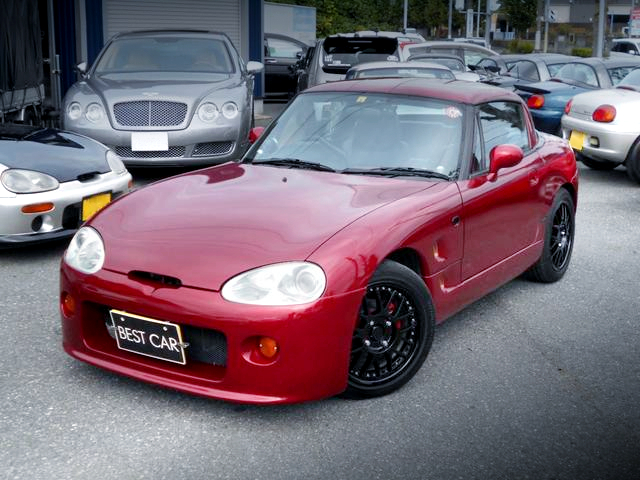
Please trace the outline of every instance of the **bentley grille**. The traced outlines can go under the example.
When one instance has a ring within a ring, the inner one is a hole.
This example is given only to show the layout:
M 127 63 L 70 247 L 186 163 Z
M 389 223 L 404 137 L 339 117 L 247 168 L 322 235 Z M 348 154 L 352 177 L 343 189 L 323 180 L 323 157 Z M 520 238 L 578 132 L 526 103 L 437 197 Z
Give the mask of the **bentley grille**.
M 114 104 L 114 115 L 117 122 L 120 126 L 137 127 L 155 127 L 178 126 L 184 122 L 187 110 L 187 105 L 183 103 L 164 101 L 133 101 Z

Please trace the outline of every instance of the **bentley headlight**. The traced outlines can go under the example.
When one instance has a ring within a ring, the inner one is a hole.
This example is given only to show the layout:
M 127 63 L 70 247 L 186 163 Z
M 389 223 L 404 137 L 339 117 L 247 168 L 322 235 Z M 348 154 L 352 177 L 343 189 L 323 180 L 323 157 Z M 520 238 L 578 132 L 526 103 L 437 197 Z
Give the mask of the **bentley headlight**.
M 53 190 L 58 188 L 59 184 L 57 180 L 51 176 L 43 173 L 29 170 L 15 169 L 9 169 L 4 171 L 0 177 L 1 184 L 9 191 L 16 193 L 35 193 Z
M 216 120 L 219 116 L 219 112 L 217 106 L 212 103 L 208 102 L 204 103 L 198 108 L 197 113 L 201 121 L 206 122 L 212 122 Z
M 101 237 L 97 231 L 90 227 L 82 227 L 76 233 L 72 239 L 64 255 L 64 261 L 71 267 L 85 274 L 91 274 L 95 273 L 101 269 L 103 265 L 105 257 L 104 245 Z
M 82 113 L 82 109 L 81 105 L 77 102 L 73 102 L 68 105 L 67 110 L 67 117 L 71 120 L 77 120 L 81 117 Z
M 87 106 L 86 113 L 86 117 L 90 122 L 95 123 L 99 122 L 103 119 L 105 115 L 103 107 L 97 103 L 92 103 Z
M 233 102 L 226 102 L 222 107 L 222 115 L 228 119 L 232 119 L 235 118 L 238 114 L 238 109 L 237 105 Z
M 111 150 L 106 151 L 106 159 L 111 170 L 115 173 L 119 175 L 124 175 L 127 171 L 126 167 L 118 155 Z
M 229 280 L 223 287 L 221 293 L 226 300 L 233 302 L 247 304 L 277 306 L 303 304 L 317 300 L 323 294 L 326 284 L 326 278 L 322 269 L 316 264 L 305 262 L 288 262 L 265 266 L 243 273 Z

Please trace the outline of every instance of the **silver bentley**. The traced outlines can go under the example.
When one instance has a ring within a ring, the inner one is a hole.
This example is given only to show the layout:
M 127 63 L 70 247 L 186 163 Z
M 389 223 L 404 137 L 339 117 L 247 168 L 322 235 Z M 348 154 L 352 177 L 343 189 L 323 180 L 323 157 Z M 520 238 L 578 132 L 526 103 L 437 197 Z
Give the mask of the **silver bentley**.
M 241 156 L 248 146 L 248 135 L 253 121 L 253 95 L 254 75 L 264 67 L 258 62 L 244 62 L 227 36 L 223 33 L 191 31 L 145 31 L 115 35 L 105 46 L 89 70 L 84 62 L 77 66 L 83 77 L 68 90 L 63 102 L 63 128 L 87 135 L 110 147 L 130 166 L 204 165 L 221 163 Z
M 598 170 L 611 170 L 622 164 L 626 165 L 628 176 L 640 184 L 640 124 L 637 119 L 640 108 L 640 68 L 632 70 L 615 88 L 587 92 L 576 95 L 568 102 L 561 120 L 563 137 L 569 140 L 571 145 L 576 153 L 576 157 L 589 167 Z

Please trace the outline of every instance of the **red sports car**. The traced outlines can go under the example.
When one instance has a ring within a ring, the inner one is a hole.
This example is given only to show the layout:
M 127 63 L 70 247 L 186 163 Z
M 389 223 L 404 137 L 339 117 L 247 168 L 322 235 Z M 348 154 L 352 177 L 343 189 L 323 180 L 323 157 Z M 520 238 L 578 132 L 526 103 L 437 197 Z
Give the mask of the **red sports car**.
M 574 155 L 566 140 L 536 132 L 526 106 L 516 94 L 499 88 L 469 82 L 394 78 L 329 83 L 304 91 L 267 129 L 241 161 L 183 174 L 142 188 L 115 201 L 88 221 L 75 235 L 61 263 L 61 305 L 64 350 L 85 362 L 145 381 L 209 397 L 247 403 L 292 403 L 343 394 L 350 397 L 371 397 L 392 392 L 415 375 L 429 352 L 436 324 L 525 271 L 536 281 L 551 282 L 561 279 L 569 265 L 574 239 L 578 176 Z

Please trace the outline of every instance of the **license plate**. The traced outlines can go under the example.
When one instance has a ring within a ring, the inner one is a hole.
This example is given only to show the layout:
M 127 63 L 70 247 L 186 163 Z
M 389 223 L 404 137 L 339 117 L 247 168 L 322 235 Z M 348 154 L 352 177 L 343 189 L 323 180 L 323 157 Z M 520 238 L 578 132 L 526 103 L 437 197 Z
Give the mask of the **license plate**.
M 586 137 L 585 133 L 577 131 L 572 131 L 570 137 L 569 142 L 571 147 L 574 149 L 579 151 L 582 150 L 584 143 L 585 135 Z
M 103 193 L 84 198 L 82 202 L 82 207 L 81 218 L 83 222 L 87 220 L 100 210 L 106 206 L 111 200 L 111 192 L 106 192 L 108 193 Z
M 180 326 L 170 322 L 161 321 L 117 310 L 110 310 L 110 314 L 118 347 L 123 350 L 154 358 L 184 365 L 186 360 Z
M 168 132 L 131 132 L 131 147 L 132 151 L 169 151 L 168 138 Z

